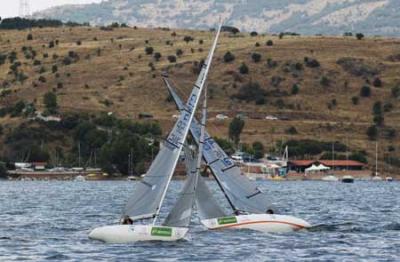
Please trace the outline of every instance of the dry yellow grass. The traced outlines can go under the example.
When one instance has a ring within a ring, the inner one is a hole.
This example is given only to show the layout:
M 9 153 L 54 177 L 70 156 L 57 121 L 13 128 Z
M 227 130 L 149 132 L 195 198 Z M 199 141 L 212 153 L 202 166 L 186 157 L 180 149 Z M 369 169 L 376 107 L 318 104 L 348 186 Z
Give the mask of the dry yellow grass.
M 291 121 L 248 120 L 244 132 L 243 139 L 246 143 L 258 140 L 269 146 L 279 140 L 307 138 L 330 141 L 335 140 L 345 142 L 347 136 L 351 147 L 355 149 L 364 149 L 372 153 L 374 147 L 365 134 L 367 127 L 372 124 L 372 106 L 376 101 L 391 102 L 394 106 L 393 111 L 385 114 L 385 124 L 400 131 L 400 109 L 398 101 L 391 97 L 391 87 L 400 84 L 400 62 L 392 62 L 387 59 L 390 55 L 400 54 L 400 39 L 369 38 L 359 41 L 354 38 L 330 37 L 289 37 L 261 36 L 253 37 L 247 36 L 232 37 L 227 33 L 223 33 L 208 81 L 212 97 L 210 104 L 211 115 L 223 112 L 231 115 L 243 111 L 249 113 L 257 112 L 261 115 L 273 115 L 288 116 Z M 175 37 L 171 35 L 173 30 L 123 28 L 105 32 L 97 28 L 82 28 L 38 29 L 32 30 L 34 41 L 26 41 L 27 31 L 0 31 L 0 53 L 7 53 L 14 50 L 18 53 L 18 60 L 22 62 L 22 69 L 29 78 L 24 84 L 13 83 L 10 88 L 15 92 L 0 100 L 1 105 L 11 104 L 19 100 L 34 102 L 38 108 L 42 108 L 42 95 L 50 90 L 57 92 L 61 111 L 86 111 L 90 112 L 111 111 L 121 117 L 137 118 L 139 112 L 150 112 L 161 122 L 165 132 L 173 123 L 172 115 L 176 113 L 174 104 L 165 101 L 168 95 L 160 76 L 162 71 L 167 70 L 171 79 L 177 86 L 180 94 L 188 94 L 197 75 L 193 73 L 193 62 L 205 58 L 214 34 L 209 32 L 177 30 Z M 300 94 L 282 97 L 286 104 L 291 104 L 293 109 L 279 109 L 274 104 L 278 98 L 268 97 L 266 105 L 258 106 L 253 103 L 240 103 L 229 98 L 236 93 L 242 84 L 257 80 L 265 90 L 272 90 L 271 79 L 274 75 L 284 78 L 278 89 L 289 92 L 296 82 L 300 87 Z M 344 57 L 361 58 L 364 64 L 380 68 L 379 76 L 384 83 L 383 88 L 372 88 L 372 97 L 359 99 L 361 104 L 354 106 L 350 98 L 359 95 L 360 89 L 367 81 L 373 82 L 374 77 L 357 77 L 343 70 L 336 60 Z M 296 75 L 282 71 L 285 63 L 303 63 L 304 57 L 316 58 L 322 66 L 316 69 L 305 67 Z M 226 136 L 228 123 L 219 123 L 211 118 L 209 128 L 213 135 Z M 32 47 L 37 53 L 37 58 L 43 65 L 33 67 L 32 60 L 25 59 L 21 50 L 23 46 Z M 232 71 L 236 72 L 243 61 L 250 67 L 250 75 L 239 75 L 240 81 L 235 81 Z M 67 66 L 63 65 L 62 60 L 71 51 L 77 52 L 80 58 L 77 62 Z M 0 65 L 0 84 L 13 78 L 8 74 L 10 64 Z M 151 46 L 163 56 L 158 63 L 144 52 L 146 46 Z M 381 139 L 382 149 L 393 145 L 400 151 L 399 138 L 392 140 Z M 167 56 L 175 54 L 177 49 L 185 51 L 175 64 L 169 63 Z M 235 62 L 223 63 L 223 55 L 230 50 L 236 57 Z M 253 52 L 261 53 L 263 60 L 256 64 L 250 59 Z M 284 131 L 292 125 L 297 128 L 299 135 L 289 135 Z M 331 80 L 330 86 L 325 88 L 319 83 L 323 75 Z M 278 66 L 272 69 L 266 66 L 267 57 L 278 62 Z M 337 106 L 331 110 L 326 107 L 333 99 L 337 99 Z M 182 38 L 186 35 L 194 36 L 195 40 L 187 44 Z M 48 42 L 56 40 L 60 43 L 53 48 L 48 48 Z M 58 78 L 50 70 L 55 63 L 58 67 Z M 275 43 L 272 47 L 264 45 L 269 38 Z M 39 75 L 46 77 L 46 84 L 38 81 Z M 112 106 L 103 105 L 105 100 L 112 101 Z M 39 74 L 41 66 L 46 67 L 46 72 Z M 150 70 L 149 63 L 154 63 L 155 71 Z M 57 83 L 63 83 L 63 89 L 57 89 Z M 200 39 L 204 40 L 203 45 L 198 44 Z M 256 42 L 260 43 L 261 47 L 255 47 Z M 83 44 L 77 45 L 78 39 Z M 169 40 L 173 45 L 166 45 Z M 47 53 L 49 58 L 42 58 Z M 101 50 L 100 57 L 96 51 Z M 53 59 L 55 53 L 59 58 Z

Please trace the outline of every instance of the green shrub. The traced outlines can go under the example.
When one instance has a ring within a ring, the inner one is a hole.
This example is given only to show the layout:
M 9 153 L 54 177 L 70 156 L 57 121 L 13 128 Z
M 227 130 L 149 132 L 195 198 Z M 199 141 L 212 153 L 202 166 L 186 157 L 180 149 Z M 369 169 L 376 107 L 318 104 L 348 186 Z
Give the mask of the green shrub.
M 168 61 L 171 63 L 176 63 L 177 59 L 176 56 L 172 55 L 168 56 Z
M 353 105 L 358 105 L 359 103 L 359 97 L 358 96 L 354 96 L 353 95 L 352 100 Z
M 263 90 L 258 82 L 249 82 L 249 83 L 242 85 L 237 94 L 232 95 L 232 98 L 234 98 L 248 102 L 255 101 L 255 102 L 260 101 L 265 98 L 266 93 L 267 92 Z
M 367 130 L 367 132 L 366 132 L 369 139 L 372 140 L 376 140 L 378 136 L 378 128 L 374 125 L 372 126 L 370 126 Z
M 273 46 L 273 44 L 274 44 L 272 40 L 268 40 L 266 43 L 267 46 Z
M 357 32 L 356 37 L 358 40 L 362 40 L 364 38 L 364 34 L 360 33 L 358 33 Z
M 235 56 L 229 51 L 225 53 L 224 58 L 224 62 L 227 63 L 231 62 L 235 60 Z
M 400 86 L 395 86 L 397 87 L 393 87 L 391 91 L 393 97 L 398 98 L 400 98 Z
M 360 96 L 363 97 L 370 97 L 371 95 L 371 88 L 368 86 L 366 85 L 362 87 L 360 91 Z
M 320 64 L 318 60 L 311 58 L 306 57 L 305 56 L 304 61 L 307 67 L 313 68 L 317 68 L 320 67 Z
M 194 38 L 190 36 L 186 36 L 185 35 L 184 40 L 188 45 L 189 42 L 194 41 Z
M 157 62 L 158 61 L 160 60 L 162 56 L 161 53 L 157 52 L 154 54 L 154 58 Z
M 292 126 L 284 131 L 286 132 L 286 133 L 290 135 L 294 135 L 298 134 L 298 133 L 297 129 L 293 126 Z
M 262 58 L 261 54 L 257 53 L 253 53 L 251 57 L 252 57 L 252 60 L 256 63 L 260 62 L 261 60 L 261 56 Z
M 182 49 L 177 49 L 176 51 L 176 55 L 179 57 L 181 57 L 183 54 L 184 53 Z
M 376 78 L 375 78 L 373 82 L 373 86 L 379 88 L 383 86 L 382 80 L 378 77 Z
M 154 48 L 152 47 L 146 47 L 145 49 L 145 53 L 148 55 L 152 55 L 154 51 Z
M 249 74 L 249 70 L 248 66 L 244 63 L 243 62 L 239 68 L 239 72 L 242 74 Z
M 43 97 L 43 102 L 45 106 L 48 113 L 53 114 L 57 113 L 58 105 L 57 101 L 57 97 L 55 93 L 51 92 L 47 92 Z
M 293 95 L 297 95 L 298 94 L 300 89 L 298 85 L 297 84 L 293 84 L 291 91 L 292 96 Z

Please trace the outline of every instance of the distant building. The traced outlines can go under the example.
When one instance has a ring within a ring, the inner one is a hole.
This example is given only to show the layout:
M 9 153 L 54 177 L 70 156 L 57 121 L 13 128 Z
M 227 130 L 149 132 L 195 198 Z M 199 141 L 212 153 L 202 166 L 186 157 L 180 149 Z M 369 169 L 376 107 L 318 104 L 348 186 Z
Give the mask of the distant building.
M 332 170 L 349 170 L 353 171 L 362 170 L 367 166 L 365 164 L 358 161 L 350 160 L 293 160 L 288 162 L 288 168 L 290 171 L 294 171 L 300 173 L 304 173 L 306 169 L 312 166 L 313 164 L 317 166 L 321 164 L 328 167 Z
M 31 163 L 31 164 L 35 171 L 45 171 L 46 169 L 47 163 L 45 162 L 35 162 Z

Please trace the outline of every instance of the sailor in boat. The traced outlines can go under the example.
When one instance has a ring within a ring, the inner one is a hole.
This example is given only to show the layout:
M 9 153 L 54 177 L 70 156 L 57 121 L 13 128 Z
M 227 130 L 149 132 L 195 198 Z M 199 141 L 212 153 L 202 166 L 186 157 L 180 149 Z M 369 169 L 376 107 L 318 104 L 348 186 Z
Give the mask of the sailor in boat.
M 121 222 L 122 225 L 131 225 L 133 224 L 133 220 L 128 216 L 124 216 Z
M 268 209 L 266 212 L 266 214 L 272 214 L 270 215 L 274 214 L 274 211 L 272 209 Z

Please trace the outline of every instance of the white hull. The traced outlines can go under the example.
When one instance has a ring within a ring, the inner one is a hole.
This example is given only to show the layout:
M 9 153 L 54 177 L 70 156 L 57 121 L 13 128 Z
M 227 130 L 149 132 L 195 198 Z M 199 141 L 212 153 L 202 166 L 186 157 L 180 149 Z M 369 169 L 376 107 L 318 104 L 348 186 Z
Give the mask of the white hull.
M 187 232 L 188 232 L 188 228 L 166 227 L 162 226 L 142 225 L 114 225 L 112 226 L 106 226 L 94 229 L 89 235 L 90 239 L 102 241 L 106 243 L 115 244 L 120 244 L 136 242 L 143 241 L 176 241 L 184 238 Z
M 322 181 L 331 182 L 338 182 L 339 180 L 340 179 L 335 176 L 331 175 L 328 176 L 326 176 L 322 178 Z
M 282 215 L 260 214 L 253 214 L 249 215 L 243 215 L 220 218 L 209 219 L 207 220 L 203 220 L 200 222 L 210 230 L 233 229 L 249 229 L 266 233 L 273 233 L 290 232 L 310 228 L 311 226 L 309 223 L 301 219 L 295 217 Z

